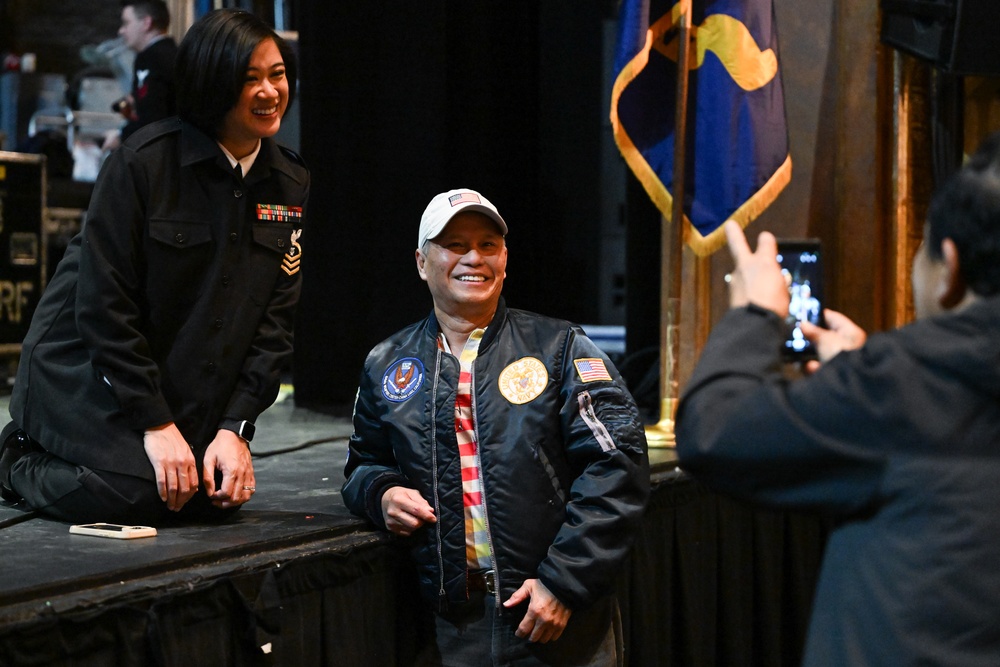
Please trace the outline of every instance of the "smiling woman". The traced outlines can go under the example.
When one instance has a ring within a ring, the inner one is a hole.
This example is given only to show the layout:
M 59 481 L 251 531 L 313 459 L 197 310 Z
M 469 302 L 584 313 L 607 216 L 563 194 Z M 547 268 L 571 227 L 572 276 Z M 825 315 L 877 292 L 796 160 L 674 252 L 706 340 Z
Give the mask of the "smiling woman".
M 178 92 L 177 108 L 179 116 L 218 140 L 231 134 L 241 137 L 237 144 L 272 136 L 279 130 L 281 119 L 293 100 L 297 77 L 297 66 L 294 54 L 288 44 L 260 19 L 246 12 L 235 10 L 218 10 L 208 14 L 190 28 L 181 44 L 177 62 L 177 77 L 191 84 Z M 255 113 L 268 112 L 261 119 Z
M 272 39 L 266 39 L 258 44 L 251 57 L 244 86 L 236 103 L 226 115 L 219 133 L 219 141 L 237 158 L 244 157 L 252 152 L 261 138 L 273 136 L 280 128 L 281 119 L 287 106 L 289 89 L 284 62 L 277 46 Z
M 25 339 L 10 409 L 13 420 L 0 434 L 0 493 L 65 521 L 155 525 L 172 514 L 201 519 L 221 519 L 253 498 L 257 486 L 249 446 L 257 416 L 274 401 L 290 354 L 293 314 L 300 291 L 303 223 L 310 176 L 300 157 L 272 141 L 295 90 L 295 61 L 283 40 L 266 24 L 248 12 L 224 9 L 207 14 L 188 31 L 177 53 L 178 115 L 142 127 L 110 155 L 97 180 L 84 226 L 69 247 L 40 301 Z

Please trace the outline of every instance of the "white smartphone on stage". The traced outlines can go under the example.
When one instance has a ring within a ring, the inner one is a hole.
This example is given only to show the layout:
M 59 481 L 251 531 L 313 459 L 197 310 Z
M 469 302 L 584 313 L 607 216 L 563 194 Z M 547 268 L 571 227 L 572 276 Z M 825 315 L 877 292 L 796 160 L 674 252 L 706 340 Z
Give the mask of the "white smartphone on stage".
M 116 539 L 133 539 L 156 536 L 157 532 L 155 528 L 148 526 L 125 525 L 104 523 L 94 523 L 90 524 L 72 525 L 68 532 L 75 534 L 95 536 Z

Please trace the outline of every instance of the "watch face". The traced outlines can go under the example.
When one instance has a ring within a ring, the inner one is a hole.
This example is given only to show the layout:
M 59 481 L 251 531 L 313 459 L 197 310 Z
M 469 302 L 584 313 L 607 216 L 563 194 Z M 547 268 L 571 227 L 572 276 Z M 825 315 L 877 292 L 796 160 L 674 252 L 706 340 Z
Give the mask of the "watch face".
M 253 439 L 255 432 L 255 425 L 247 421 L 243 421 L 240 425 L 239 435 L 249 442 Z

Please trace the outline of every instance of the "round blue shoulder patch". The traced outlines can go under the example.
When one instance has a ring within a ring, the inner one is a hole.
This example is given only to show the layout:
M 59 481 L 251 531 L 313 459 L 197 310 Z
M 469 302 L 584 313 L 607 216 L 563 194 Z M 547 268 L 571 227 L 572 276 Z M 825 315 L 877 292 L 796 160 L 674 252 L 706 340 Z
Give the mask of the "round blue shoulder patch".
M 419 359 L 410 357 L 401 359 L 391 364 L 385 372 L 381 383 L 383 396 L 388 400 L 394 402 L 402 402 L 408 399 L 419 390 L 424 380 L 424 366 Z

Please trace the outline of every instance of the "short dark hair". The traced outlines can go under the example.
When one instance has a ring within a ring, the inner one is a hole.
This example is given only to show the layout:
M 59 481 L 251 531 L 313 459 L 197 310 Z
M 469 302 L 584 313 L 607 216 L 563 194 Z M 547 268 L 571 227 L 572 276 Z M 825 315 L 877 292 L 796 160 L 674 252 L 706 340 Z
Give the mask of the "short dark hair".
M 220 9 L 208 13 L 192 25 L 179 45 L 175 68 L 178 116 L 215 138 L 226 115 L 237 102 L 245 82 L 246 75 L 253 52 L 262 41 L 269 39 L 274 41 L 283 59 L 289 88 L 288 109 L 294 100 L 297 78 L 297 65 L 294 53 L 285 40 L 260 18 L 246 11 L 234 9 Z
M 980 297 L 1000 293 L 1000 131 L 987 138 L 956 174 L 952 176 L 933 197 L 928 214 L 928 226 L 927 251 L 932 258 L 941 259 L 941 244 L 946 237 L 952 240 L 957 249 L 961 275 L 968 287 Z
M 131 6 L 137 17 L 150 17 L 152 26 L 165 33 L 168 30 L 170 22 L 170 15 L 169 10 L 164 0 L 121 0 L 121 7 L 123 8 Z

